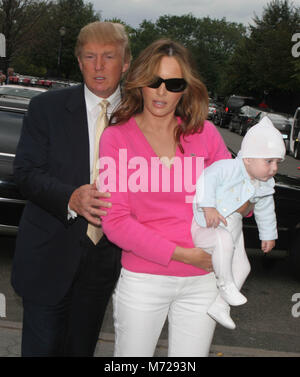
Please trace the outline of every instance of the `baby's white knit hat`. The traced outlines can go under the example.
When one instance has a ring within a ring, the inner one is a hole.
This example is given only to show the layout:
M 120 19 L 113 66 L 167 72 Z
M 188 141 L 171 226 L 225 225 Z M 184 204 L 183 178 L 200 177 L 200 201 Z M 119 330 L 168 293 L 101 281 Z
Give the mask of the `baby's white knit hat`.
M 286 150 L 282 135 L 274 126 L 271 120 L 266 116 L 261 120 L 261 121 L 249 129 L 249 130 L 244 137 L 241 146 L 241 150 L 239 154 L 243 158 L 279 158 L 283 160 L 286 152 Z

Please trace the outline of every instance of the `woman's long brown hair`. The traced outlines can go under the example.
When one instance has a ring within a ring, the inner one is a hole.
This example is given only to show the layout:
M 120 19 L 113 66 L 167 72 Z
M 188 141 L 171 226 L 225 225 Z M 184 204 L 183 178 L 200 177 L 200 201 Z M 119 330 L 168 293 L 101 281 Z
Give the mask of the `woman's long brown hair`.
M 123 100 L 111 119 L 114 119 L 114 124 L 121 124 L 126 122 L 133 116 L 143 111 L 143 103 L 142 88 L 147 86 L 152 83 L 160 64 L 161 59 L 165 56 L 174 57 L 180 65 L 184 79 L 187 81 L 187 87 L 183 93 L 182 97 L 177 106 L 175 115 L 180 117 L 182 121 L 176 128 L 174 138 L 179 145 L 181 136 L 183 136 L 197 132 L 201 132 L 203 125 L 208 113 L 208 95 L 206 87 L 200 79 L 188 51 L 183 45 L 168 39 L 160 39 L 148 46 L 133 63 L 126 76 L 123 91 Z

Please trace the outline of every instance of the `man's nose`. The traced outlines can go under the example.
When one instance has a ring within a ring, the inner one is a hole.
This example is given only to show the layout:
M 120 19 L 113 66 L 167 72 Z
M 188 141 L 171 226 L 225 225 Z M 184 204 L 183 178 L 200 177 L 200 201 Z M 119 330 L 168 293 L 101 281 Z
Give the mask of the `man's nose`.
M 95 69 L 98 70 L 102 70 L 104 67 L 104 60 L 101 56 L 97 56 L 95 63 Z

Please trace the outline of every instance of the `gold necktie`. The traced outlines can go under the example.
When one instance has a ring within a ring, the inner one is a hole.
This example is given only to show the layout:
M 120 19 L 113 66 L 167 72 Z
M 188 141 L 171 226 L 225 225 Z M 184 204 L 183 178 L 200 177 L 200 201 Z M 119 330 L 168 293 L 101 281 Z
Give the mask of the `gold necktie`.
M 102 100 L 102 102 L 98 104 L 101 108 L 100 114 L 97 119 L 96 126 L 96 131 L 94 151 L 94 156 L 92 176 L 92 185 L 95 181 L 99 173 L 99 168 L 98 164 L 99 156 L 99 144 L 101 135 L 108 123 L 107 112 L 107 107 L 110 103 L 106 100 Z M 103 235 L 101 226 L 96 226 L 92 224 L 88 224 L 87 235 L 92 241 L 96 245 Z

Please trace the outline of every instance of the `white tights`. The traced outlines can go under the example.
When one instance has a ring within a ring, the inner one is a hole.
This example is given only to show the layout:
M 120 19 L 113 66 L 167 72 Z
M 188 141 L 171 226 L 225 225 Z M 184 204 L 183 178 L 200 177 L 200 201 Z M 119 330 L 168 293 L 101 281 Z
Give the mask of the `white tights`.
M 215 273 L 219 280 L 227 282 L 233 281 L 237 288 L 240 290 L 246 279 L 250 271 L 250 264 L 247 257 L 244 245 L 244 241 L 242 229 L 242 216 L 236 212 L 226 218 L 227 226 L 222 224 L 217 228 L 210 228 L 200 227 L 193 219 L 191 231 L 195 246 L 202 248 L 209 253 L 212 254 L 212 261 Z M 219 306 L 228 307 L 228 304 L 218 295 L 215 301 Z

